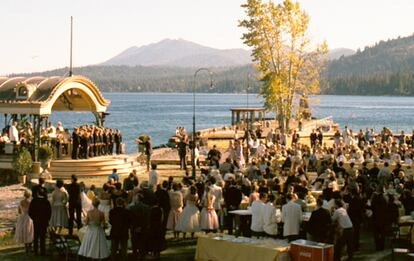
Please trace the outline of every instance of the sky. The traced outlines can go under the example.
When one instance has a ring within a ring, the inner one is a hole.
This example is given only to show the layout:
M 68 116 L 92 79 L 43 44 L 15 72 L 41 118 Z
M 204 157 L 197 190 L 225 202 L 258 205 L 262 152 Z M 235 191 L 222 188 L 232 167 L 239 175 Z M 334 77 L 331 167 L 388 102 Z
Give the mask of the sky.
M 74 17 L 74 53 L 73 58 L 74 66 L 82 66 L 96 64 L 106 61 L 131 46 L 139 46 L 157 42 L 166 38 L 175 39 L 181 38 L 211 47 L 222 49 L 233 48 L 247 48 L 240 38 L 244 30 L 238 27 L 238 21 L 244 18 L 244 10 L 239 6 L 247 0 L 0 0 L 0 75 L 5 75 L 10 73 L 37 72 L 69 66 L 70 15 Z M 298 0 L 302 7 L 311 17 L 309 34 L 316 43 L 326 40 L 331 49 L 342 47 L 355 49 L 374 44 L 379 41 L 414 34 L 414 17 L 412 13 L 414 9 L 414 0 Z

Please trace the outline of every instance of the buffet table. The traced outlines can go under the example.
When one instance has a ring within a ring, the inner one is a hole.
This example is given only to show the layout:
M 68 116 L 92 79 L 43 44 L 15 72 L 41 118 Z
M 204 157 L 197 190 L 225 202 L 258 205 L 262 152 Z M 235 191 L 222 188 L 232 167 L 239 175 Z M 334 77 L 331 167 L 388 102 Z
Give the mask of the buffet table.
M 254 260 L 273 261 L 286 261 L 290 260 L 289 245 L 286 240 L 261 239 L 261 240 L 242 237 L 236 237 L 228 235 L 208 235 L 198 237 L 195 258 L 198 261 L 218 261 L 227 260 L 250 261 Z

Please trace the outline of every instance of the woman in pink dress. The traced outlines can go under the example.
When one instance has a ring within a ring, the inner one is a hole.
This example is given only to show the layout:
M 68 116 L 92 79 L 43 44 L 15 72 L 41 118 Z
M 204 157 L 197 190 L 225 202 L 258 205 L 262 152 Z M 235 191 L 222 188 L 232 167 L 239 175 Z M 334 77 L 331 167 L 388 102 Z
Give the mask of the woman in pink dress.
M 17 243 L 25 244 L 25 247 L 26 253 L 29 253 L 30 248 L 33 241 L 34 233 L 33 221 L 31 219 L 28 214 L 29 205 L 30 205 L 31 192 L 27 189 L 24 193 L 24 199 L 20 202 L 18 210 L 19 214 L 20 214 L 17 220 L 15 234 L 15 239 Z
M 174 233 L 174 238 L 178 238 L 179 232 L 176 228 L 179 219 L 183 210 L 183 196 L 177 183 L 173 183 L 173 191 L 169 192 L 170 204 L 171 208 L 169 214 L 167 222 L 167 229 L 172 230 Z
M 215 196 L 210 192 L 210 187 L 206 186 L 204 195 L 201 203 L 203 207 L 201 213 L 200 228 L 208 233 L 209 232 L 214 232 L 219 228 L 218 217 L 214 207 Z

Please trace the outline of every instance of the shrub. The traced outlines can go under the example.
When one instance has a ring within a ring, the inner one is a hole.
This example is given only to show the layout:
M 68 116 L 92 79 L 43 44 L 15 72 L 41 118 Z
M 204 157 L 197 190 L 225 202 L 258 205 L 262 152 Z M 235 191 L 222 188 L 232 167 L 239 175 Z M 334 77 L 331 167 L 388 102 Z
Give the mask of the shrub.
M 33 163 L 31 154 L 30 153 L 26 148 L 23 148 L 14 156 L 12 164 L 15 171 L 21 176 L 26 175 L 32 170 Z
M 40 147 L 38 151 L 38 156 L 39 160 L 47 160 L 52 158 L 53 152 L 52 148 L 50 146 L 44 145 Z

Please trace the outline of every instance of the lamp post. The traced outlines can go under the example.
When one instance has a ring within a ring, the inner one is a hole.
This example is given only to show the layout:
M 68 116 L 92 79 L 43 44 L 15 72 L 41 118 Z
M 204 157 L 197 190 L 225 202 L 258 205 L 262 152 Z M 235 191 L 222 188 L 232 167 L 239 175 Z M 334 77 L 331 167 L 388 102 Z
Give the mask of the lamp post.
M 249 97 L 250 83 L 250 79 L 251 75 L 250 72 L 247 76 L 247 83 L 246 94 L 247 104 L 247 108 L 249 108 Z
M 193 122 L 192 141 L 193 141 L 192 148 L 192 176 L 195 181 L 196 175 L 196 168 L 195 157 L 196 137 L 196 125 L 195 106 L 196 102 L 195 101 L 196 78 L 198 73 L 202 71 L 205 71 L 209 73 L 210 79 L 210 84 L 211 88 L 213 86 L 213 82 L 212 73 L 209 69 L 205 68 L 200 68 L 196 70 L 194 74 L 193 91 Z

